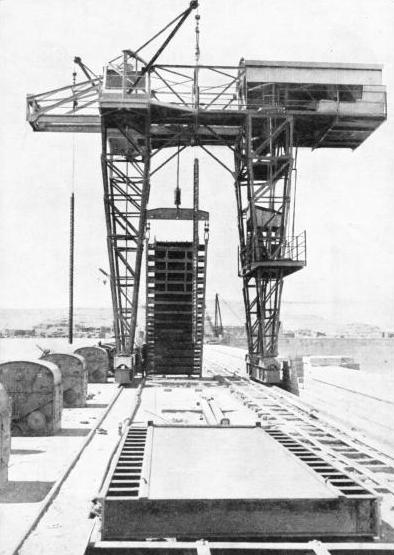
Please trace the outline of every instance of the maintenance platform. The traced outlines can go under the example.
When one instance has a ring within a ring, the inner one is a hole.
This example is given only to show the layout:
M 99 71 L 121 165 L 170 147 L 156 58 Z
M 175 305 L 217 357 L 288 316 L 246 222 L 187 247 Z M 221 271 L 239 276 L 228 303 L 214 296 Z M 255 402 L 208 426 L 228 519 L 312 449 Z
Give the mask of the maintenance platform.
M 382 66 L 378 65 L 311 62 L 278 62 L 242 59 L 238 66 L 199 66 L 201 81 L 206 80 L 206 89 L 214 79 L 220 84 L 218 71 L 226 72 L 233 81 L 226 91 L 219 90 L 216 99 L 202 87 L 198 109 L 202 124 L 198 137 L 202 144 L 225 144 L 236 139 L 244 111 L 270 109 L 274 113 L 293 116 L 295 124 L 294 145 L 315 148 L 356 148 L 387 118 L 386 89 L 382 82 Z M 71 87 L 38 95 L 29 95 L 27 99 L 28 120 L 35 131 L 86 132 L 101 132 L 99 109 L 103 115 L 112 113 L 112 142 L 114 154 L 124 150 L 127 142 L 117 130 L 119 118 L 131 124 L 133 138 L 138 142 L 144 136 L 143 119 L 138 123 L 135 110 L 142 116 L 149 106 L 152 122 L 152 140 L 155 147 L 166 142 L 171 136 L 169 125 L 178 123 L 181 144 L 188 143 L 190 136 L 188 129 L 193 117 L 195 106 L 193 99 L 191 66 L 157 65 L 143 79 L 136 90 L 128 91 L 135 73 L 132 69 L 125 73 L 113 64 L 105 68 L 103 78 L 96 83 L 86 82 L 74 87 L 76 94 L 71 95 Z M 83 107 L 74 114 L 69 105 L 75 97 L 89 98 L 89 112 L 84 112 Z M 164 78 L 171 75 L 171 85 Z M 134 114 L 127 115 L 127 110 L 133 110 Z

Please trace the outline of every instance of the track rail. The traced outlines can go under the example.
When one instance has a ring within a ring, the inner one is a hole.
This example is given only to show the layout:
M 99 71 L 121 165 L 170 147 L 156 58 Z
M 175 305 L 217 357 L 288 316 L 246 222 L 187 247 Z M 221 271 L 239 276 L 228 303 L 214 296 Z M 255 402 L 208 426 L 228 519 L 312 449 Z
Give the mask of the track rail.
M 314 540 L 307 542 L 282 542 L 278 543 L 272 542 L 217 542 L 199 541 L 179 542 L 172 540 L 166 541 L 141 541 L 137 542 L 131 541 L 108 541 L 95 543 L 93 548 L 89 548 L 86 555 L 167 555 L 172 552 L 181 555 L 239 555 L 245 553 L 251 553 L 251 555 L 344 555 L 355 555 L 359 553 L 369 555 L 373 553 L 380 554 L 392 554 L 394 550 L 394 544 L 346 543 L 324 543 Z
M 94 496 L 99 490 L 123 434 L 123 427 L 131 421 L 139 407 L 143 385 L 143 381 L 136 389 L 132 390 L 121 387 L 116 391 L 108 406 L 61 477 L 49 493 L 44 504 L 14 551 L 12 555 L 29 555 L 37 553 L 50 553 L 84 555 L 88 538 L 96 522 L 87 518 L 90 510 L 95 511 Z M 104 430 L 104 435 L 99 431 Z

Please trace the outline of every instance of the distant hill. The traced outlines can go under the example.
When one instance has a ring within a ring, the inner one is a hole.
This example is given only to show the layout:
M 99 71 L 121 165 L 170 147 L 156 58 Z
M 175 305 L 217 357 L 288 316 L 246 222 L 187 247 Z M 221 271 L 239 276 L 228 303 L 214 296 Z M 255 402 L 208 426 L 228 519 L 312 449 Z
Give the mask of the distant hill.
M 372 327 L 367 323 L 354 324 L 345 321 L 335 322 L 320 315 L 322 311 L 321 307 L 315 307 L 306 303 L 284 302 L 282 306 L 281 315 L 283 330 L 293 330 L 308 329 L 328 334 L 338 334 L 344 331 L 366 329 Z M 15 329 L 29 329 L 41 323 L 63 320 L 68 318 L 68 309 L 48 308 L 41 309 L 0 309 L 0 329 L 10 328 Z M 83 323 L 95 326 L 111 326 L 113 322 L 112 309 L 108 307 L 94 308 L 82 308 L 75 308 L 75 323 Z M 226 300 L 219 297 L 223 326 L 243 326 L 245 321 L 243 301 L 239 299 Z M 215 309 L 215 298 L 207 298 L 206 303 L 207 312 L 214 321 Z M 140 303 L 138 313 L 138 325 L 143 327 L 145 316 L 145 305 Z M 319 313 L 314 313 L 314 307 Z
M 328 319 L 313 313 L 301 312 L 304 310 L 310 310 L 310 307 L 295 303 L 283 303 L 281 313 L 282 326 L 285 330 L 310 329 L 327 333 L 335 333 L 339 326 Z M 219 298 L 223 324 L 225 326 L 244 325 L 245 319 L 245 314 L 243 301 L 237 300 L 229 301 Z M 213 320 L 215 312 L 215 299 L 207 299 L 206 305 L 208 312 Z
M 282 311 L 282 324 L 284 330 L 293 330 L 308 329 L 321 332 L 327 334 L 334 334 L 338 332 L 338 325 L 323 317 L 312 314 L 292 314 L 290 309 L 284 307 Z
M 25 329 L 29 329 L 34 326 L 44 322 L 56 321 L 68 318 L 68 308 L 60 309 L 54 308 L 52 309 L 44 308 L 42 309 L 0 309 L 0 328 Z M 112 310 L 109 308 L 77 308 L 75 311 L 75 322 L 80 323 L 84 322 L 89 323 L 95 323 L 95 325 L 111 325 L 112 321 Z

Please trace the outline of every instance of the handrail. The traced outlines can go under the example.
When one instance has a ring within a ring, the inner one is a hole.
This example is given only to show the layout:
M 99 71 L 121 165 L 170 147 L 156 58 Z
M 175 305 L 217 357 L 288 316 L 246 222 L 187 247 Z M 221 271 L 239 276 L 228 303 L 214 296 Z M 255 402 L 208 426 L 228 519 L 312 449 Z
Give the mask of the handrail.
M 384 85 L 366 85 L 348 86 L 339 84 L 329 85 L 263 83 L 250 88 L 245 80 L 245 69 L 242 65 L 234 66 L 211 66 L 201 65 L 199 69 L 199 112 L 220 111 L 228 113 L 251 111 L 276 112 L 284 115 L 291 114 L 336 113 L 340 116 L 342 111 L 366 116 L 370 113 L 377 117 L 384 119 L 387 113 L 387 95 Z M 162 102 L 194 111 L 195 107 L 193 65 L 172 65 L 156 64 L 143 74 L 147 81 L 140 80 L 139 86 L 134 88 L 132 96 L 125 89 L 143 73 L 135 67 L 130 74 L 129 64 L 116 66 L 112 65 L 107 66 L 119 75 L 119 87 L 107 88 L 104 76 L 99 76 L 91 81 L 84 81 L 35 95 L 27 95 L 27 120 L 33 123 L 43 115 L 74 115 L 74 111 L 78 111 L 80 115 L 98 113 L 100 100 L 105 98 L 105 94 L 112 95 L 112 100 L 116 100 L 118 94 L 123 96 L 124 100 L 130 100 L 136 95 L 145 95 L 147 102 Z
M 297 235 L 288 237 L 284 242 L 278 243 L 271 239 L 270 241 L 262 239 L 260 243 L 252 242 L 239 250 L 239 271 L 245 266 L 260 262 L 280 261 L 293 262 L 298 262 L 306 264 L 306 230 Z

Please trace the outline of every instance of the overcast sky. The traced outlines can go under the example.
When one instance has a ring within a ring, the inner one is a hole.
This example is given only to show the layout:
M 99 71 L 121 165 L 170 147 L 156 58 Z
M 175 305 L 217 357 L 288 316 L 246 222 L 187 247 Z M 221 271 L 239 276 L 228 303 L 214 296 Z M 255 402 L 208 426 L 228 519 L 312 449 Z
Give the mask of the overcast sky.
M 389 118 L 357 151 L 337 150 L 300 151 L 298 161 L 297 227 L 299 232 L 306 228 L 308 239 L 308 268 L 285 280 L 284 299 L 312 313 L 346 321 L 360 320 L 394 327 L 394 252 L 393 129 L 392 106 L 394 47 L 394 1 L 388 0 L 201 0 L 201 63 L 235 65 L 240 58 L 275 60 L 378 63 L 384 64 L 384 81 L 388 89 Z M 25 120 L 25 93 L 37 93 L 71 83 L 74 56 L 78 55 L 93 69 L 99 72 L 104 64 L 125 48 L 135 49 L 189 4 L 184 0 L 1 0 L 0 5 L 0 60 L 2 109 L 0 113 L 0 261 L 0 308 L 62 307 L 67 305 L 68 237 L 68 209 L 72 169 L 72 138 L 70 134 L 34 133 Z M 99 278 L 98 267 L 108 268 L 106 249 L 100 161 L 100 139 L 98 135 L 78 135 L 76 139 L 76 302 L 78 306 L 110 306 L 109 289 Z M 209 250 L 208 297 L 218 292 L 227 300 L 241 298 L 241 280 L 236 276 L 237 238 L 234 190 L 231 176 L 213 161 L 201 155 L 201 207 L 211 212 L 211 236 Z M 161 63 L 192 63 L 194 54 L 194 20 L 192 16 L 161 58 Z M 172 205 L 175 173 L 166 173 L 165 181 L 153 185 L 151 206 Z M 181 180 L 186 194 L 192 178 L 192 153 L 181 159 Z M 224 159 L 231 163 L 230 154 L 223 152 Z

